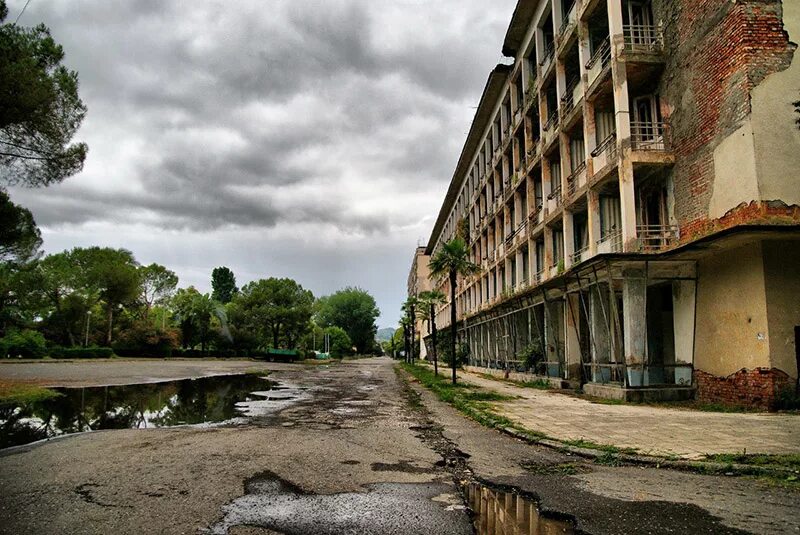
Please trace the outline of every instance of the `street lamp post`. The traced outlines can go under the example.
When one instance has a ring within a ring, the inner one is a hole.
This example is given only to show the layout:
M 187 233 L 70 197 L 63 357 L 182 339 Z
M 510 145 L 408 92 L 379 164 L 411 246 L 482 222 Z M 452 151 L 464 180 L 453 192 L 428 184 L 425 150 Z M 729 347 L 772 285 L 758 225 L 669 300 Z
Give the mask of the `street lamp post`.
M 86 327 L 85 336 L 85 347 L 88 347 L 89 327 L 90 318 L 92 313 L 90 309 L 87 313 Z

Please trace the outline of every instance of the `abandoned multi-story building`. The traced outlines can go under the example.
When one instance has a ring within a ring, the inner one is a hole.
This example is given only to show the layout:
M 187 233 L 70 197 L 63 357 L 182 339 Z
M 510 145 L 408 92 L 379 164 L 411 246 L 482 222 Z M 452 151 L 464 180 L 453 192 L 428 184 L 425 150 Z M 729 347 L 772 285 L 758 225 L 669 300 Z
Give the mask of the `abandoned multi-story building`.
M 426 247 L 422 246 L 418 246 L 415 252 L 407 282 L 407 291 L 409 296 L 419 296 L 424 292 L 431 290 L 433 286 L 430 276 L 429 264 L 430 258 L 426 253 Z M 424 343 L 424 335 L 429 334 L 430 324 L 424 320 L 424 312 L 421 310 L 417 310 L 415 316 L 415 326 L 414 355 L 418 358 L 426 358 L 427 354 L 427 349 Z
M 800 354 L 800 101 L 800 1 L 764 0 L 518 0 L 502 49 L 514 63 L 498 65 L 490 74 L 425 253 L 434 256 L 441 244 L 461 234 L 482 273 L 457 283 L 458 337 L 469 348 L 469 365 L 536 375 L 557 383 L 568 382 L 595 396 L 631 399 L 699 399 L 772 406 L 780 389 L 795 387 Z M 437 316 L 437 326 L 450 324 L 446 305 Z M 439 288 L 449 296 L 446 281 Z

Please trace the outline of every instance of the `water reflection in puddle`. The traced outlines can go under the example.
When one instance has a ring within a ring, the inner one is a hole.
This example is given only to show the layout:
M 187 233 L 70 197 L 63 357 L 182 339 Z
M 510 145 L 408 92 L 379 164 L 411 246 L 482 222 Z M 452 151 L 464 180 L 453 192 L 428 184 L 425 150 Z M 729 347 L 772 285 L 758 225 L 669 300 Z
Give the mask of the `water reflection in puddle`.
M 18 405 L 0 406 L 0 448 L 24 444 L 60 435 L 95 430 L 163 427 L 228 421 L 238 417 L 264 413 L 264 403 L 274 403 L 270 398 L 279 398 L 279 404 L 288 402 L 293 397 L 291 392 L 264 378 L 246 375 L 212 377 L 155 383 L 85 388 L 56 388 L 61 395 L 51 399 Z
M 477 535 L 540 535 L 571 534 L 575 532 L 571 522 L 544 518 L 540 514 L 536 503 L 517 494 L 492 489 L 477 483 L 472 483 L 465 486 L 464 491 L 466 495 L 468 504 L 474 513 L 474 522 Z

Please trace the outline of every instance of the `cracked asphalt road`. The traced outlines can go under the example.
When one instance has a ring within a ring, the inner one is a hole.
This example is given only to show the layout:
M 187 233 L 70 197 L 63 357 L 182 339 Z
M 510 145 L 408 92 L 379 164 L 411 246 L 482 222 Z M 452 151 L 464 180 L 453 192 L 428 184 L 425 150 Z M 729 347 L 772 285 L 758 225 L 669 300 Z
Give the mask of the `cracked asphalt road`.
M 389 359 L 367 359 L 328 366 L 278 365 L 270 378 L 302 388 L 303 397 L 279 411 L 234 426 L 100 431 L 0 452 L 0 533 L 18 534 L 71 533 L 415 533 L 470 533 L 471 527 L 458 484 L 475 480 L 538 499 L 546 513 L 574 520 L 579 531 L 591 533 L 797 533 L 798 493 L 763 486 L 758 482 L 638 468 L 596 466 L 545 448 L 529 445 L 472 423 L 397 373 Z M 146 362 L 134 375 L 150 376 L 158 362 Z M 578 467 L 565 472 L 564 465 Z

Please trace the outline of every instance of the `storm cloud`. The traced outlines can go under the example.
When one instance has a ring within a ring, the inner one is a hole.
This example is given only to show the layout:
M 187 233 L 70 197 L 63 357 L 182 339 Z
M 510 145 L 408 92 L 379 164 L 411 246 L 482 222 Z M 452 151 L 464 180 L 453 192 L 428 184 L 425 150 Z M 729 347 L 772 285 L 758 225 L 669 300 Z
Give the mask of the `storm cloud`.
M 502 37 L 515 2 L 475 0 L 330 0 L 212 1 L 32 0 L 19 23 L 28 26 L 44 21 L 65 49 L 67 65 L 79 72 L 82 97 L 90 110 L 78 137 L 90 145 L 85 171 L 56 186 L 41 190 L 11 189 L 13 200 L 30 208 L 43 230 L 46 251 L 52 252 L 79 245 L 98 244 L 132 249 L 141 262 L 160 262 L 176 270 L 183 285 L 193 284 L 207 291 L 212 267 L 225 264 L 234 270 L 240 283 L 266 276 L 291 276 L 320 296 L 347 284 L 363 286 L 375 295 L 383 312 L 382 326 L 396 321 L 414 246 L 428 237 L 489 70 L 500 58 Z M 12 21 L 21 10 L 25 0 L 8 1 Z

